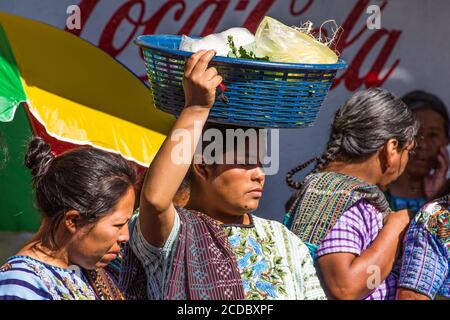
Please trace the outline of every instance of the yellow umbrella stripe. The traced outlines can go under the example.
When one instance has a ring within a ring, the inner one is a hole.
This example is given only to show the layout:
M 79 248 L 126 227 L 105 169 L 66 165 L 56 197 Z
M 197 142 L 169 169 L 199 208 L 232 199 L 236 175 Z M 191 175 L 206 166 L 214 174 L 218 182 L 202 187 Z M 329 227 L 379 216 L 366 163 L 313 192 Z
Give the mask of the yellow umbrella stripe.
M 6 33 L 18 65 L 31 112 L 52 137 L 76 144 L 87 144 L 110 151 L 120 153 L 126 158 L 145 166 L 150 163 L 164 140 L 175 118 L 157 110 L 154 104 L 152 95 L 146 86 L 128 70 L 115 60 L 91 44 L 71 34 L 35 21 L 1 13 L 0 22 Z

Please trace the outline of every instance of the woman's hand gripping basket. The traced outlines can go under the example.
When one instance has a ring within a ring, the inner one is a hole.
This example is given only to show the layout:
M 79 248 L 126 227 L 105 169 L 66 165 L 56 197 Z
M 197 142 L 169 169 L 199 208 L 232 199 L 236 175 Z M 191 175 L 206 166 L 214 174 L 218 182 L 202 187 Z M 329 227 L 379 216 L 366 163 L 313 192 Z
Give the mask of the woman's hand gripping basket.
M 216 56 L 210 65 L 216 67 L 219 73 L 224 79 L 220 96 L 216 101 L 210 113 L 209 121 L 235 125 L 274 128 L 300 128 L 312 126 L 316 119 L 338 70 L 346 67 L 345 62 L 339 59 L 336 63 L 328 64 L 310 64 L 275 62 Z M 185 61 L 193 52 L 178 50 L 183 37 L 174 35 L 145 35 L 137 38 L 136 42 L 142 49 L 147 70 L 150 87 L 153 94 L 156 106 L 161 110 L 177 116 L 185 106 L 182 82 Z

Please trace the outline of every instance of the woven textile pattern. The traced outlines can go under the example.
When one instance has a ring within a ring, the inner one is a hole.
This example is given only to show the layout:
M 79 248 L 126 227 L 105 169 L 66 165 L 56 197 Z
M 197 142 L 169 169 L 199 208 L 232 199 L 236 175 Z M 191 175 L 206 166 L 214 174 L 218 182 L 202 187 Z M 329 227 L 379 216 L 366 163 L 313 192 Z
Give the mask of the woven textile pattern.
M 291 229 L 297 235 L 305 242 L 317 245 L 325 238 L 341 215 L 360 200 L 364 199 L 376 207 L 383 216 L 383 218 L 391 211 L 388 203 L 382 191 L 375 185 L 369 184 L 357 178 L 346 175 L 333 172 L 321 172 L 319 173 L 311 173 L 305 178 L 299 191 L 298 196 L 288 214 L 292 217 L 293 221 Z
M 168 299 L 173 300 L 183 299 L 204 300 L 244 300 L 244 293 L 241 278 L 233 252 L 229 245 L 227 236 L 222 228 L 210 217 L 202 213 L 189 211 L 182 208 L 177 208 L 181 221 L 180 232 L 168 290 Z

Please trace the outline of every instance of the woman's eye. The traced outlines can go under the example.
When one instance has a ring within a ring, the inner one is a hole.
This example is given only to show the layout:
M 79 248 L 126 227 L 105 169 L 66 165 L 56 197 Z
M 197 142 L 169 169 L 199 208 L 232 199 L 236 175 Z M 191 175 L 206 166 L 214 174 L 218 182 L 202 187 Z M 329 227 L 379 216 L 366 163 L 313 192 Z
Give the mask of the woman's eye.
M 124 227 L 126 224 L 126 223 L 123 224 L 115 225 L 115 227 L 120 228 Z
M 439 132 L 435 131 L 433 132 L 429 132 L 427 136 L 428 139 L 432 139 L 439 138 L 443 135 Z

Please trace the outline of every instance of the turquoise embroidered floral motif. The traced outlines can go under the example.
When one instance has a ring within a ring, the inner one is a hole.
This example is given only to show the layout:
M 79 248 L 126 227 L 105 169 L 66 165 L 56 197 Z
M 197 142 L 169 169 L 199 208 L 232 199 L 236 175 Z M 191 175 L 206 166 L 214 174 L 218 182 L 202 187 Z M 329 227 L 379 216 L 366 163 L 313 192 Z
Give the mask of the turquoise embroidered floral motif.
M 269 235 L 267 238 L 258 240 L 253 228 L 231 228 L 227 230 L 229 242 L 232 247 L 237 259 L 237 263 L 241 273 L 246 299 L 275 299 L 280 295 L 286 295 L 283 279 L 285 272 L 284 270 L 286 266 L 283 262 L 283 258 L 274 254 L 275 241 Z

